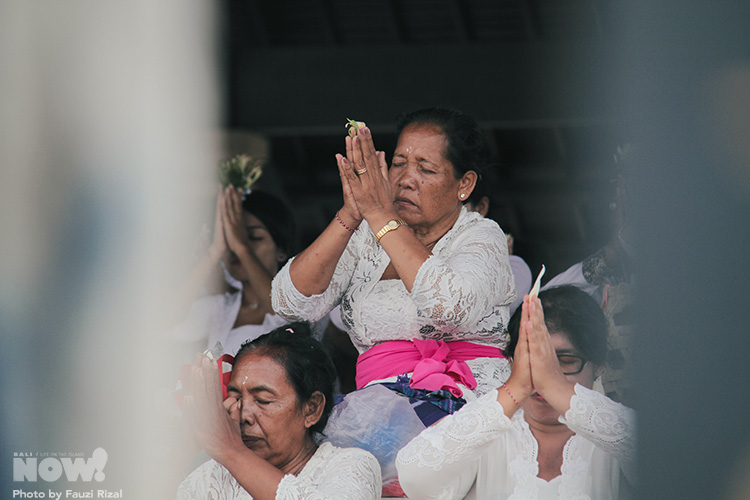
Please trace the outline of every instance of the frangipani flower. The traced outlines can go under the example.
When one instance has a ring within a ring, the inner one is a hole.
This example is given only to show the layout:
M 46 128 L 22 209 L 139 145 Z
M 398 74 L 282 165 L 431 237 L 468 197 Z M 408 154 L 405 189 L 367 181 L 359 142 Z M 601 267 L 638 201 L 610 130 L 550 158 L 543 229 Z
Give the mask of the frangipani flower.
M 540 292 L 541 279 L 544 274 L 546 269 L 544 265 L 543 264 L 540 272 L 529 294 L 531 299 L 532 298 L 538 296 L 539 290 Z

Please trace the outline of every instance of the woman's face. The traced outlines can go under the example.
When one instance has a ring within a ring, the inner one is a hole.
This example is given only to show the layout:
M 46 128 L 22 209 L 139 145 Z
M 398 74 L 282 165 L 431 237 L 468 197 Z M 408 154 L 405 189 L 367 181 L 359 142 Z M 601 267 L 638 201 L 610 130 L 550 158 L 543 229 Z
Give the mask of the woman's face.
M 453 165 L 444 157 L 447 144 L 446 135 L 435 125 L 411 124 L 401 132 L 389 171 L 389 178 L 394 198 L 394 206 L 396 213 L 413 229 L 428 228 L 444 223 L 452 225 L 459 213 L 462 205 L 462 199 L 468 198 L 475 184 L 476 176 L 475 172 L 469 172 L 459 179 L 455 178 Z
M 305 417 L 305 405 L 301 405 L 294 389 L 288 380 L 285 368 L 269 357 L 252 353 L 242 356 L 233 368 L 228 388 L 228 397 L 237 399 L 240 407 L 240 422 L 241 434 L 244 444 L 259 456 L 282 470 L 304 448 L 308 438 L 308 429 L 317 422 L 318 418 Z
M 560 425 L 558 418 L 561 415 L 541 397 L 538 393 L 534 393 L 523 405 L 524 412 L 526 419 L 532 419 L 540 423 L 551 425 Z M 563 371 L 572 371 L 572 367 L 566 363 L 566 355 L 581 357 L 585 359 L 585 356 L 573 347 L 566 334 L 559 332 L 550 331 L 550 340 L 558 356 L 563 358 L 560 362 Z M 597 375 L 597 367 L 589 361 L 584 364 L 583 368 L 579 373 L 571 375 L 564 375 L 567 380 L 573 383 L 577 383 L 588 388 L 592 388 L 595 379 Z
M 278 249 L 265 225 L 256 217 L 247 211 L 243 211 L 243 219 L 248 235 L 248 244 L 250 249 L 260 261 L 266 270 L 273 276 L 278 272 L 280 263 L 286 258 L 282 250 Z M 249 279 L 245 270 L 237 256 L 228 249 L 225 257 L 225 261 L 227 265 L 227 269 L 234 278 L 240 281 L 245 281 Z

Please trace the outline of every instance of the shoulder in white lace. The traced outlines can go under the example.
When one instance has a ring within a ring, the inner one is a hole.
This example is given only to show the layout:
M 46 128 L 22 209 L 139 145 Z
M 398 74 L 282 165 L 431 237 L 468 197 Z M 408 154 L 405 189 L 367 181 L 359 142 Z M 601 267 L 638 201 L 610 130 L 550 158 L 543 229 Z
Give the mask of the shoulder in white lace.
M 322 443 L 316 452 L 298 476 L 288 475 L 284 476 L 279 484 L 276 495 L 276 500 L 374 500 L 380 497 L 381 487 L 380 467 L 376 459 L 368 452 L 355 448 L 338 448 L 328 443 Z M 223 466 L 211 459 L 191 473 L 180 486 L 175 500 L 253 500 L 250 495 Z
M 465 494 L 473 483 L 479 459 L 488 446 L 511 427 L 511 422 L 505 415 L 502 407 L 497 401 L 497 390 L 488 393 L 465 406 L 457 412 L 445 418 L 435 425 L 426 429 L 411 441 L 398 453 L 396 463 L 400 482 L 405 492 L 410 496 L 418 494 L 420 498 L 437 498 L 445 491 L 451 491 L 455 495 Z
M 176 500 L 253 500 L 250 495 L 234 478 L 224 467 L 214 460 L 209 460 L 194 470 L 180 485 L 177 492 Z
M 366 451 L 358 448 L 338 448 L 324 441 L 298 477 L 288 475 L 283 478 L 277 491 L 276 500 L 369 500 L 380 498 L 382 488 L 379 464 L 373 455 Z
M 636 430 L 636 415 L 634 411 L 619 403 L 615 402 L 598 392 L 576 384 L 575 389 L 576 394 L 571 398 L 570 409 L 559 419 L 578 435 L 594 443 L 594 445 L 617 458 L 627 478 L 632 484 L 635 480 Z

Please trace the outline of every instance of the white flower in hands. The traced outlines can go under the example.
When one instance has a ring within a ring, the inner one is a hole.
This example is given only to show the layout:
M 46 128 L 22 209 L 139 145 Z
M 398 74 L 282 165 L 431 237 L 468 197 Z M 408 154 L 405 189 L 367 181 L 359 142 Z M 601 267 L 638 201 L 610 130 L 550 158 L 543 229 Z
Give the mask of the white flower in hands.
M 357 121 L 347 118 L 347 123 L 345 126 L 348 130 L 349 136 L 353 138 L 357 135 L 359 128 L 366 126 L 365 122 Z
M 541 279 L 544 274 L 546 269 L 544 265 L 542 265 L 542 268 L 529 294 L 530 298 L 532 298 L 538 296 L 539 291 L 540 291 Z

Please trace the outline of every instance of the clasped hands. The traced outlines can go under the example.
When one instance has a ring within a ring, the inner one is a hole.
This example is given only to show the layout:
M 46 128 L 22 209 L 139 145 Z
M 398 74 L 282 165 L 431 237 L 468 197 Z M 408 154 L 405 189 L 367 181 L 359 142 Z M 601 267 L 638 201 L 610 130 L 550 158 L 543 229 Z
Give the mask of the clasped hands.
M 243 218 L 242 193 L 240 189 L 229 186 L 225 188 L 220 187 L 217 198 L 213 237 L 208 250 L 209 254 L 213 260 L 218 261 L 228 248 L 237 255 L 243 250 L 249 248 L 249 239 Z
M 339 211 L 345 221 L 356 227 L 362 220 L 379 213 L 387 213 L 387 219 L 396 218 L 393 209 L 393 197 L 388 176 L 388 166 L 384 152 L 376 150 L 372 138 L 370 129 L 365 126 L 358 129 L 356 137 L 346 137 L 346 157 L 340 154 L 335 155 L 337 162 L 342 184 L 344 207 Z
M 539 394 L 551 405 L 563 415 L 569 407 L 570 396 L 574 390 L 574 384 L 567 379 L 563 373 L 558 360 L 556 351 L 551 342 L 550 335 L 544 320 L 544 314 L 540 299 L 534 296 L 525 295 L 522 305 L 521 318 L 519 329 L 519 336 L 513 357 L 511 375 L 506 383 L 511 389 L 519 405 L 535 393 Z

